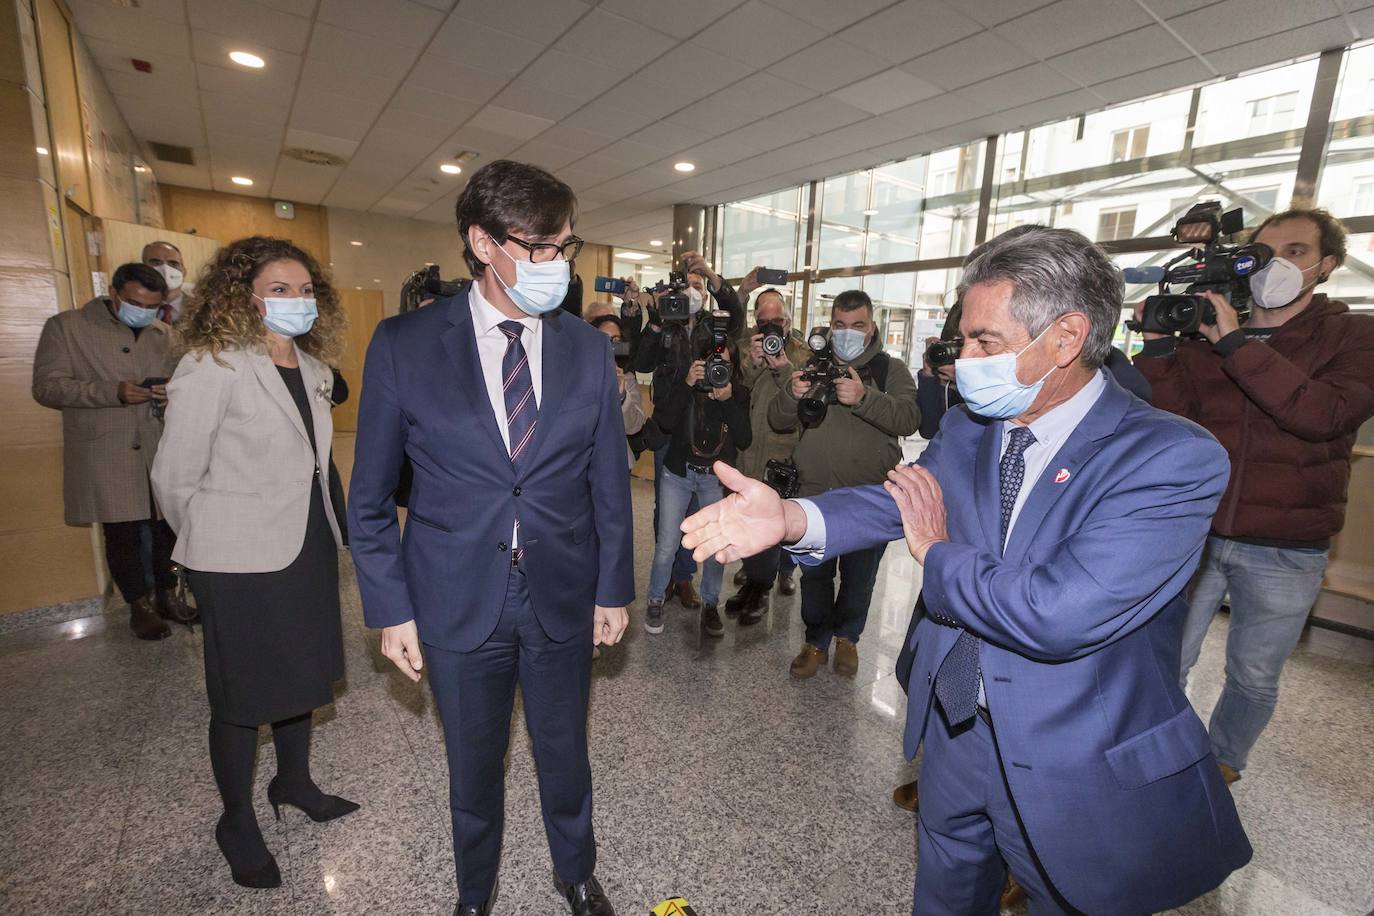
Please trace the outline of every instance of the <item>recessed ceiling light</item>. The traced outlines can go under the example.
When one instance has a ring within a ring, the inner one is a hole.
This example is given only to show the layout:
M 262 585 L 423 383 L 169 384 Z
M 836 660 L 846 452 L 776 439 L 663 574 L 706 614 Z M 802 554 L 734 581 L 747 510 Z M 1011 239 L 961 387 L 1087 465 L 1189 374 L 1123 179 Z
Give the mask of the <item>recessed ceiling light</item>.
M 459 165 L 451 163 L 444 163 L 439 166 L 440 171 L 452 175 L 460 174 L 463 171 Z
M 664 243 L 660 240 L 650 240 L 649 244 L 654 247 L 661 247 Z
M 359 240 L 350 240 L 350 245 L 359 247 L 363 246 L 363 242 Z
M 866 216 L 871 216 L 878 215 L 880 211 L 877 209 L 865 209 L 862 214 Z
M 45 147 L 40 146 L 36 148 L 36 152 L 40 155 L 49 155 L 49 150 Z
M 648 253 L 634 252 L 617 252 L 614 258 L 633 261 L 642 260 L 646 260 L 651 257 Z
M 252 186 L 254 182 L 249 178 L 241 176 L 231 176 L 231 182 L 237 185 L 244 186 Z
M 694 171 L 696 167 L 694 163 L 684 161 L 680 161 L 675 163 L 673 167 L 677 171 L 686 173 Z
M 257 55 L 244 51 L 233 51 L 228 55 L 231 61 L 244 67 L 255 69 L 259 69 L 264 67 L 265 63 L 264 59 Z

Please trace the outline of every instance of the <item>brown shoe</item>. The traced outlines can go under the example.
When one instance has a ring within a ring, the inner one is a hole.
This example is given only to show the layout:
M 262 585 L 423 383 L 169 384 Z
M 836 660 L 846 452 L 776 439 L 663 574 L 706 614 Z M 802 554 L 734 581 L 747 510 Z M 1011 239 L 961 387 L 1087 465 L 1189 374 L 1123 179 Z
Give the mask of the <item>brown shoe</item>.
M 785 596 L 790 596 L 795 593 L 796 587 L 792 571 L 778 576 L 778 589 L 781 594 Z
M 145 640 L 158 640 L 166 638 L 171 634 L 170 628 L 158 615 L 151 596 L 144 596 L 134 601 L 130 606 L 130 627 L 136 637 Z
M 193 624 L 199 621 L 199 615 L 197 610 L 186 603 L 175 587 L 170 589 L 158 589 L 156 595 L 156 609 L 159 616 L 165 620 L 177 623 Z
M 687 609 L 697 609 L 701 607 L 701 601 L 690 579 L 675 583 L 675 593 L 683 607 Z
M 893 801 L 898 807 L 911 812 L 917 812 L 919 805 L 917 780 L 896 787 L 893 793 Z
M 1009 908 L 1028 899 L 1026 891 L 1022 888 L 1012 875 L 1008 873 L 1001 898 L 1000 906 L 1004 909 Z
M 844 638 L 838 637 L 835 639 L 834 670 L 836 674 L 853 678 L 858 672 L 858 657 L 856 644 Z
M 819 668 L 827 663 L 828 653 L 808 643 L 804 643 L 801 649 L 790 665 L 790 674 L 796 679 L 808 679 L 815 676 Z
M 1237 770 L 1225 763 L 1218 762 L 1218 766 L 1221 773 L 1226 784 L 1230 785 L 1241 779 L 1241 773 Z

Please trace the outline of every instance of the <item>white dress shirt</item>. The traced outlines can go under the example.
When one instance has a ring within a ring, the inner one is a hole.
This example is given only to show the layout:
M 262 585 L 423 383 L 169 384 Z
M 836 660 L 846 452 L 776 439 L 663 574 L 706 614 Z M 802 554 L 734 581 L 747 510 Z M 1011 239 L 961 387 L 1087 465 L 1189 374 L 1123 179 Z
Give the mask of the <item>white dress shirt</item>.
M 509 339 L 499 326 L 504 321 L 512 320 L 500 312 L 482 296 L 478 282 L 474 281 L 469 287 L 469 301 L 482 373 L 490 404 L 503 441 L 509 453 L 510 446 L 504 394 L 502 365 Z M 526 316 L 518 319 L 523 328 L 521 342 L 527 355 L 536 406 L 542 402 L 542 346 L 543 322 L 537 318 Z M 512 534 L 512 549 L 517 545 L 518 522 Z

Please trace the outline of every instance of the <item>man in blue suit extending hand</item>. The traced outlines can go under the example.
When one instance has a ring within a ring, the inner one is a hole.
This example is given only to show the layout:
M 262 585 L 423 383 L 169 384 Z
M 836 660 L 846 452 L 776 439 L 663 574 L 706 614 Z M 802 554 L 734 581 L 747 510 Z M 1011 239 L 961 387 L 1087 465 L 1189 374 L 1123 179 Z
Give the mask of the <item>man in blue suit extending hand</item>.
M 993 243 L 966 268 L 962 333 L 966 341 L 954 374 L 966 406 L 951 411 L 916 465 L 896 468 L 884 485 L 833 491 L 811 500 L 781 501 L 772 490 L 721 465 L 717 474 L 735 493 L 684 522 L 688 547 L 727 563 L 782 541 L 808 563 L 901 538 L 924 569 L 921 618 L 908 644 L 906 754 L 924 743 L 918 834 L 919 866 L 912 913 L 929 916 L 997 913 L 1006 862 L 1028 893 L 1031 914 L 1142 914 L 1171 909 L 1213 888 L 1250 859 L 1251 849 L 1209 746 L 1207 733 L 1177 684 L 1186 589 L 1229 474 L 1226 451 L 1202 428 L 1144 404 L 1102 370 L 1123 305 L 1121 276 L 1102 249 L 1070 230 L 1040 229 Z
M 349 529 L 366 623 L 382 629 L 382 652 L 415 682 L 426 667 L 445 730 L 460 916 L 487 916 L 495 905 L 503 820 L 504 766 L 516 683 L 522 688 L 524 716 L 531 737 L 556 885 L 576 916 L 615 916 L 594 874 L 596 858 L 586 726 L 593 647 L 620 640 L 633 596 L 632 514 L 620 402 L 609 338 L 561 309 L 580 242 L 571 232 L 577 202 L 569 186 L 534 166 L 501 160 L 478 169 L 457 202 L 457 218 L 473 283 L 453 298 L 381 322 L 366 354 L 351 491 Z M 405 531 L 399 532 L 395 493 L 404 460 L 414 468 Z

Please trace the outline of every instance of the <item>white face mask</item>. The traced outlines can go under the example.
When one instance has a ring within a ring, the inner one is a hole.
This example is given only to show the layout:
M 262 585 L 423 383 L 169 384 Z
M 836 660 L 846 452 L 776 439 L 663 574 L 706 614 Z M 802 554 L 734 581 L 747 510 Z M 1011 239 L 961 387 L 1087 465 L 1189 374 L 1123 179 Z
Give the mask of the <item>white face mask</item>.
M 863 354 L 867 344 L 866 333 L 860 330 L 848 328 L 833 329 L 830 334 L 831 344 L 836 356 L 847 362 L 851 362 Z
M 488 235 L 489 240 L 516 265 L 516 282 L 514 286 L 507 286 L 497 273 L 496 277 L 510 299 L 520 310 L 534 317 L 556 310 L 565 299 L 570 281 L 570 266 L 568 261 L 561 259 L 538 263 L 514 258 Z
M 690 314 L 695 314 L 703 308 L 705 299 L 704 294 L 695 287 L 690 287 L 685 291 L 689 301 L 689 310 Z
M 1275 257 L 1263 268 L 1250 277 L 1250 285 L 1252 300 L 1256 306 L 1267 309 L 1278 309 L 1292 304 L 1318 281 L 1309 284 L 1305 283 L 1305 273 L 1320 268 L 1320 261 L 1308 268 L 1302 269 L 1286 258 Z
M 1046 380 L 1056 367 L 1052 366 L 1039 380 L 1028 384 L 1020 382 L 1016 370 L 1019 356 L 1035 345 L 1055 324 L 1053 323 L 1019 352 L 1009 352 L 989 357 L 957 359 L 955 365 L 956 385 L 969 410 L 978 415 L 993 419 L 1009 419 L 1025 413 L 1032 405 Z
M 263 321 L 269 330 L 287 337 L 297 337 L 309 333 L 318 315 L 315 298 L 294 297 L 296 298 L 256 297 L 265 303 L 266 311 Z
M 154 268 L 163 276 L 168 288 L 169 292 L 177 290 L 182 286 L 184 278 L 183 272 L 172 266 L 164 263 Z

